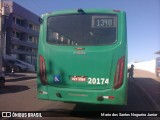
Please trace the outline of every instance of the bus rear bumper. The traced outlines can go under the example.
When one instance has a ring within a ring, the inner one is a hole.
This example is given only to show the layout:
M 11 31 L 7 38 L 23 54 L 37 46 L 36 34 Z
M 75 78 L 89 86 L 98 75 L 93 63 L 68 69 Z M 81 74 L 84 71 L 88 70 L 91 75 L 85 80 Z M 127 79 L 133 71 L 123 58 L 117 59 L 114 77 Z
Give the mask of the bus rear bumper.
M 76 102 L 96 104 L 105 104 L 122 105 L 126 105 L 127 103 L 127 90 L 123 88 L 124 89 L 120 88 L 115 90 L 115 89 L 96 90 L 77 89 L 59 88 L 51 86 L 47 85 L 49 86 L 44 86 L 40 88 L 42 89 L 38 89 L 38 98 L 42 99 L 58 101 L 69 102 Z

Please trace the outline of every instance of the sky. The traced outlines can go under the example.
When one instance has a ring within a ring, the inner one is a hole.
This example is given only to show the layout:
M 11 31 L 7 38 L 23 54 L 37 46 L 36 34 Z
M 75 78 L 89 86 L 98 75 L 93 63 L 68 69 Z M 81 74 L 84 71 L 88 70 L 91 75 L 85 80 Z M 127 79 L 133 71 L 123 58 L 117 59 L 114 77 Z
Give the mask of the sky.
M 68 10 L 81 8 L 84 9 L 92 9 L 96 8 L 101 9 L 108 9 L 123 10 L 126 12 L 127 16 L 127 29 L 128 51 L 128 62 L 141 61 L 146 61 L 154 59 L 157 57 L 160 57 L 160 55 L 153 54 L 156 53 L 154 52 L 160 51 L 160 0 L 12 0 L 15 2 L 29 10 L 34 13 L 40 16 L 45 13 L 50 12 L 62 10 Z

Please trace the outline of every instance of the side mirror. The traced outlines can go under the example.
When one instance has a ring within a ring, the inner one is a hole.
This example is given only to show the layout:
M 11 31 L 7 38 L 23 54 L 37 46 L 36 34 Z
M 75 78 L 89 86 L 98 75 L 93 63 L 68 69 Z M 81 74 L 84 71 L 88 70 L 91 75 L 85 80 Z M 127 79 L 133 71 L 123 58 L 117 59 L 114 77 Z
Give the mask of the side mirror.
M 39 19 L 40 24 L 44 23 L 43 22 L 43 20 L 40 16 Z

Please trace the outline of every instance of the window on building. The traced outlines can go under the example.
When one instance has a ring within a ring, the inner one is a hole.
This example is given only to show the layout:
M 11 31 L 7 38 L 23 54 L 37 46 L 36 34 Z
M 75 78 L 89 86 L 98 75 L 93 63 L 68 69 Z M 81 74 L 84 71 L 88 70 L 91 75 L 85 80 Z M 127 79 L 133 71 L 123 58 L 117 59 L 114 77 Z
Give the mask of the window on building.
M 38 37 L 32 37 L 32 43 L 37 44 L 38 44 Z
M 37 57 L 36 56 L 32 56 L 32 64 L 36 66 L 37 64 Z
M 27 41 L 31 43 L 32 43 L 33 37 L 31 35 L 27 35 Z
M 36 37 L 36 39 L 35 43 L 38 44 L 38 39 L 40 38 Z
M 19 32 L 16 32 L 15 37 L 20 39 L 21 35 Z
M 23 26 L 24 22 L 24 19 L 18 16 L 13 16 L 13 23 L 18 25 Z
M 28 28 L 35 31 L 39 32 L 39 25 L 37 25 L 31 22 L 28 23 Z
M 37 53 L 37 49 L 32 49 L 32 51 L 33 53 Z
M 23 35 L 20 31 L 14 30 L 12 32 L 12 37 L 16 38 L 17 39 L 22 39 Z
M 28 38 L 29 42 L 32 42 L 32 36 L 29 36 L 29 40 Z
M 32 59 L 32 64 L 36 66 L 37 62 L 37 60 L 36 59 Z
M 32 29 L 33 31 L 33 25 L 31 24 L 29 24 L 29 29 Z
M 16 18 L 16 24 L 22 26 L 23 26 L 23 20 L 18 18 Z
M 39 26 L 37 25 L 35 25 L 35 31 L 39 32 Z

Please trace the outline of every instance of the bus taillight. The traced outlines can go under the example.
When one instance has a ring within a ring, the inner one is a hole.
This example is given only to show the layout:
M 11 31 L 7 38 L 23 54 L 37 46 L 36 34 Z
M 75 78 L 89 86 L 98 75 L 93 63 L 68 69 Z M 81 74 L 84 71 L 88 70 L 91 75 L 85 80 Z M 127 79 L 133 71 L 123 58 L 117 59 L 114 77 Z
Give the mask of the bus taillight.
M 118 60 L 118 64 L 117 64 L 115 76 L 114 81 L 114 88 L 117 89 L 122 85 L 123 81 L 124 67 L 125 57 L 124 56 Z
M 45 61 L 43 57 L 43 56 L 40 55 L 39 58 L 40 61 L 39 61 L 40 75 L 40 79 L 42 84 L 44 85 L 48 84 L 47 83 L 46 70 Z

